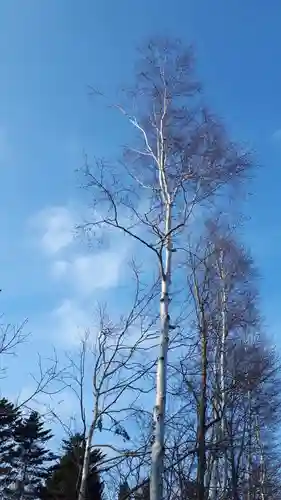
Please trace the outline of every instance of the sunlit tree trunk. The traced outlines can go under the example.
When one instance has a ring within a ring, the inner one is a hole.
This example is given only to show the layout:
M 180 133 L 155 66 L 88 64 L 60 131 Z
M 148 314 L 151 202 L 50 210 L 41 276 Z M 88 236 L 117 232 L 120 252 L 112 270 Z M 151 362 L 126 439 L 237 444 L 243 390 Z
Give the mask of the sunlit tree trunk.
M 156 394 L 156 402 L 154 410 L 154 424 L 155 428 L 154 441 L 152 447 L 152 456 L 150 486 L 150 500 L 159 500 L 163 498 L 163 474 L 164 452 L 165 426 L 166 378 L 167 380 L 167 360 L 169 337 L 169 329 L 170 325 L 169 316 L 169 293 L 171 269 L 172 241 L 170 236 L 168 236 L 165 249 L 166 256 L 164 272 L 162 272 L 161 281 L 160 314 L 161 327 L 159 353 L 157 365 Z M 166 214 L 166 235 L 169 235 L 171 228 L 171 205 L 167 203 Z
M 198 500 L 205 500 L 205 485 L 206 463 L 206 417 L 207 395 L 207 367 L 208 363 L 207 358 L 207 330 L 205 322 L 204 315 L 202 314 L 203 318 L 202 319 L 201 348 L 201 394 L 198 411 L 199 411 L 198 428 L 198 461 L 197 476 L 198 496 Z
M 88 434 L 85 440 L 85 447 L 83 461 L 80 486 L 78 500 L 85 500 L 86 497 L 87 483 L 89 472 L 90 460 L 91 450 L 94 433 L 96 427 L 98 416 L 98 407 L 96 403 L 94 410 L 93 418 L 91 424 L 89 428 Z
M 260 496 L 261 500 L 265 500 L 265 466 L 264 453 L 263 444 L 261 439 L 260 430 L 259 418 L 260 417 L 256 416 L 256 438 L 257 446 L 259 450 L 260 454 L 259 461 L 259 486 Z
M 222 466 L 220 474 L 221 478 L 221 487 L 223 495 L 225 495 L 227 486 L 228 475 L 227 452 L 225 443 L 226 435 L 226 426 L 225 428 L 226 417 L 225 413 L 226 409 L 226 398 L 225 363 L 226 345 L 227 333 L 227 300 L 225 278 L 225 273 L 223 267 L 223 253 L 221 250 L 220 255 L 220 268 L 221 290 L 221 317 L 222 321 L 221 336 L 220 363 L 220 382 L 221 404 L 221 408 L 222 416 L 220 424 L 221 429 L 220 436 L 221 441 L 223 445 L 223 449 Z
M 214 426 L 212 432 L 212 436 L 211 441 L 214 449 L 210 454 L 210 475 L 209 496 L 210 500 L 217 500 L 218 491 L 219 477 L 218 450 L 220 434 L 220 424 L 218 421 Z M 213 416 L 214 420 L 217 418 L 219 409 L 218 379 L 218 369 L 219 365 L 218 361 L 218 357 L 220 353 L 219 342 L 216 342 L 216 346 L 214 358 L 214 397 L 214 407 Z
M 252 480 L 251 482 L 252 466 L 252 409 L 251 392 L 249 389 L 247 394 L 248 400 L 248 442 L 247 463 L 246 467 L 247 473 L 247 500 L 251 500 Z M 248 382 L 249 384 L 249 379 Z

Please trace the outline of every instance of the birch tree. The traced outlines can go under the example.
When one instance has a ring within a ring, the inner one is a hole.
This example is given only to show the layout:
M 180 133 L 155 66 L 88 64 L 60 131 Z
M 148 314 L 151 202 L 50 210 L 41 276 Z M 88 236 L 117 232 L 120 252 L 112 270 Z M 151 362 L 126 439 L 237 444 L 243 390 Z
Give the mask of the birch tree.
M 221 415 L 218 432 L 214 432 L 215 444 L 215 454 L 209 454 L 212 459 L 211 477 L 215 479 L 210 488 L 210 498 L 238 498 L 241 493 L 241 483 L 245 484 L 246 498 L 260 498 L 264 490 L 264 439 L 260 430 L 269 426 L 274 436 L 274 421 L 279 403 L 278 390 L 278 362 L 264 335 L 259 310 L 259 300 L 257 288 L 257 273 L 251 257 L 237 242 L 232 234 L 221 233 L 217 225 L 213 225 L 209 234 L 214 250 L 210 260 L 213 270 L 212 288 L 217 289 L 217 313 L 214 318 L 216 327 L 214 368 L 216 367 L 213 388 L 214 404 L 220 409 Z M 266 394 L 271 397 L 271 410 L 264 415 L 264 398 Z M 257 484 L 254 489 L 253 477 Z M 265 389 L 265 379 L 269 385 Z M 274 379 L 275 389 L 271 385 Z M 257 472 L 260 480 L 257 482 Z
M 149 316 L 149 304 L 153 299 L 155 293 L 154 288 L 143 290 L 135 267 L 134 280 L 135 291 L 131 289 L 132 301 L 130 309 L 127 315 L 122 315 L 117 322 L 111 320 L 104 307 L 99 307 L 99 323 L 93 331 L 89 330 L 81 340 L 79 352 L 76 356 L 72 353 L 67 354 L 70 366 L 68 374 L 64 379 L 68 387 L 77 397 L 80 425 L 85 440 L 84 455 L 81 473 L 78 500 L 85 500 L 90 456 L 93 448 L 99 448 L 108 455 L 100 462 L 100 472 L 108 472 L 130 458 L 137 462 L 147 455 L 147 444 L 139 441 L 136 436 L 131 435 L 132 427 L 140 410 L 142 398 L 151 392 L 154 385 L 153 375 L 156 360 L 149 354 L 155 342 L 152 334 L 155 318 Z M 126 427 L 130 424 L 131 432 L 127 431 Z
M 97 446 L 102 449 L 111 451 L 111 457 L 100 465 L 107 469 L 130 456 L 136 457 L 142 456 L 145 450 L 141 449 L 135 449 L 126 428 L 126 422 L 129 413 L 134 411 L 133 404 L 139 393 L 147 391 L 141 387 L 140 380 L 144 381 L 154 365 L 154 360 L 142 365 L 140 359 L 136 360 L 134 355 L 141 341 L 141 337 L 132 343 L 128 339 L 126 329 L 117 331 L 111 324 L 103 324 L 98 335 L 97 344 L 92 352 L 94 359 L 92 386 L 93 396 L 93 409 L 89 424 L 86 428 L 84 457 L 81 475 L 81 482 L 78 500 L 84 500 L 85 496 L 89 464 L 89 458 L 92 447 Z M 114 435 L 121 438 L 128 446 L 118 446 L 110 441 L 94 444 L 94 436 L 97 431 Z M 131 395 L 130 402 L 124 398 L 127 392 Z M 84 412 L 84 420 L 86 425 L 87 417 Z M 121 421 L 126 420 L 124 425 Z
M 195 246 L 187 247 L 187 264 L 184 269 L 187 274 L 187 295 L 193 297 L 193 302 L 187 301 L 186 308 L 190 309 L 189 322 L 185 328 L 193 333 L 193 343 L 189 342 L 189 354 L 186 346 L 183 351 L 181 359 L 173 364 L 178 391 L 174 391 L 174 396 L 183 402 L 180 411 L 179 426 L 189 447 L 197 446 L 197 460 L 193 461 L 193 472 L 189 478 L 194 480 L 194 464 L 197 472 L 198 497 L 203 498 L 208 494 L 210 498 L 219 498 L 227 492 L 229 476 L 228 448 L 230 444 L 226 433 L 227 415 L 230 410 L 228 403 L 228 394 L 235 394 L 233 379 L 227 361 L 232 355 L 236 343 L 245 342 L 245 333 L 259 329 L 259 319 L 256 301 L 256 290 L 254 284 L 254 273 L 251 260 L 235 241 L 232 233 L 217 222 L 208 222 L 205 233 L 198 241 Z M 192 420 L 190 414 L 195 416 L 193 425 L 197 432 L 192 431 Z M 184 471 L 188 470 L 187 463 Z
M 219 193 L 228 194 L 230 188 L 235 188 L 247 174 L 251 164 L 249 156 L 229 140 L 221 123 L 208 111 L 199 94 L 200 86 L 194 77 L 194 60 L 191 48 L 185 49 L 179 41 L 169 41 L 164 39 L 150 42 L 141 50 L 136 72 L 136 85 L 128 95 L 130 99 L 129 105 L 112 105 L 120 112 L 133 128 L 134 138 L 130 146 L 125 147 L 122 160 L 113 165 L 101 160 L 95 161 L 93 165 L 87 159 L 84 172 L 91 198 L 94 216 L 85 226 L 89 230 L 104 226 L 112 230 L 120 231 L 140 244 L 154 256 L 158 269 L 161 283 L 159 295 L 160 320 L 159 347 L 157 363 L 156 390 L 154 412 L 154 441 L 152 447 L 150 493 L 151 500 L 163 499 L 163 472 L 165 425 L 165 410 L 169 332 L 174 326 L 170 319 L 171 313 L 170 306 L 172 277 L 175 271 L 172 264 L 174 252 L 180 248 L 181 237 L 188 227 L 196 207 L 205 205 Z

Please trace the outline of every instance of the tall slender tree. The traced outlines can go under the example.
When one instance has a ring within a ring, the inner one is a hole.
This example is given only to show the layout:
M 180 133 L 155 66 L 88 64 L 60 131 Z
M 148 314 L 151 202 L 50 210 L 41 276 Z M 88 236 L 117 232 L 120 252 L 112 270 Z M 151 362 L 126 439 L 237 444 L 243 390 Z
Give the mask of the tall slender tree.
M 119 230 L 151 251 L 156 258 L 160 276 L 160 328 L 156 383 L 156 392 L 154 412 L 154 438 L 152 448 L 150 495 L 151 500 L 163 499 L 163 486 L 167 365 L 170 332 L 174 326 L 170 319 L 171 312 L 172 255 L 181 245 L 184 229 L 189 227 L 190 219 L 195 206 L 204 204 L 218 193 L 226 192 L 244 178 L 251 165 L 250 157 L 230 142 L 221 124 L 199 101 L 199 86 L 193 74 L 194 61 L 191 49 L 185 49 L 180 42 L 163 39 L 150 42 L 141 53 L 137 71 L 136 86 L 130 94 L 133 112 L 120 106 L 115 106 L 128 120 L 137 134 L 135 145 L 127 146 L 121 163 L 109 167 L 102 161 L 97 161 L 93 168 L 87 161 L 85 169 L 86 182 L 92 196 L 94 212 L 99 216 L 85 225 L 89 229 L 99 227 Z

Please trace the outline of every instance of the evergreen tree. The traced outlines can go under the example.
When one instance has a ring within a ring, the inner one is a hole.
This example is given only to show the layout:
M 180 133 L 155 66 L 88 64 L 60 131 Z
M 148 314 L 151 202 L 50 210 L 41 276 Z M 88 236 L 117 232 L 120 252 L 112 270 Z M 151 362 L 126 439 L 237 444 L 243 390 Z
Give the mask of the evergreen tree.
M 13 461 L 13 454 L 15 447 L 14 436 L 16 428 L 20 420 L 20 413 L 16 407 L 5 398 L 1 398 L 0 401 L 0 461 L 1 465 L 0 470 L 0 488 L 1 496 L 3 496 L 3 492 L 10 482 L 14 479 L 12 463 Z
M 15 478 L 6 489 L 5 493 L 8 498 L 16 498 L 17 500 L 32 499 L 38 498 L 38 493 L 42 487 L 42 483 L 47 477 L 50 464 L 56 457 L 46 446 L 49 441 L 52 437 L 51 430 L 44 430 L 44 424 L 38 412 L 32 411 L 29 416 L 23 419 L 17 424 L 14 434 L 15 446 L 11 453 L 13 468 L 16 471 Z
M 118 500 L 131 500 L 130 489 L 129 485 L 127 481 L 125 481 L 121 483 L 119 487 Z
M 40 496 L 41 500 L 77 500 L 81 477 L 81 471 L 84 453 L 84 439 L 82 435 L 78 433 L 67 440 L 63 440 L 63 453 L 58 463 L 52 469 L 44 487 L 42 488 Z M 90 468 L 89 472 L 86 497 L 85 500 L 100 500 L 102 497 L 103 485 L 100 479 L 97 467 L 98 462 L 100 462 L 103 456 L 100 450 L 92 450 L 90 460 Z
M 134 500 L 150 500 L 150 483 L 149 479 L 135 492 L 134 496 Z

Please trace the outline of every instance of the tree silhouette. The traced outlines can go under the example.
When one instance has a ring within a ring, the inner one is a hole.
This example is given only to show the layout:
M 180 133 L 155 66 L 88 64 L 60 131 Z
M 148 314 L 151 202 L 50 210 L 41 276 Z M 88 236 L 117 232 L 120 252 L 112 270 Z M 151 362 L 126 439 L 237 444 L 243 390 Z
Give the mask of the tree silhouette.
M 14 430 L 14 445 L 10 452 L 10 459 L 13 469 L 13 477 L 5 491 L 6 497 L 16 498 L 21 500 L 37 498 L 43 482 L 48 477 L 49 464 L 56 458 L 54 454 L 50 452 L 46 445 L 52 437 L 50 429 L 44 429 L 44 424 L 40 415 L 36 412 L 32 411 L 29 416 L 18 422 Z
M 84 454 L 85 441 L 82 435 L 78 433 L 63 441 L 62 449 L 63 453 L 58 462 L 51 470 L 45 486 L 41 491 L 40 498 L 43 500 L 77 500 L 81 478 L 81 470 Z M 87 481 L 86 500 L 100 500 L 102 497 L 103 485 L 100 479 L 97 467 L 103 456 L 100 450 L 92 450 L 90 457 L 90 467 Z
M 12 464 L 13 460 L 12 456 L 15 446 L 14 437 L 15 429 L 20 420 L 20 416 L 19 412 L 12 403 L 11 403 L 5 398 L 0 399 L 0 459 L 1 463 L 0 472 L 0 491 L 2 493 L 13 479 L 15 479 L 14 472 Z

